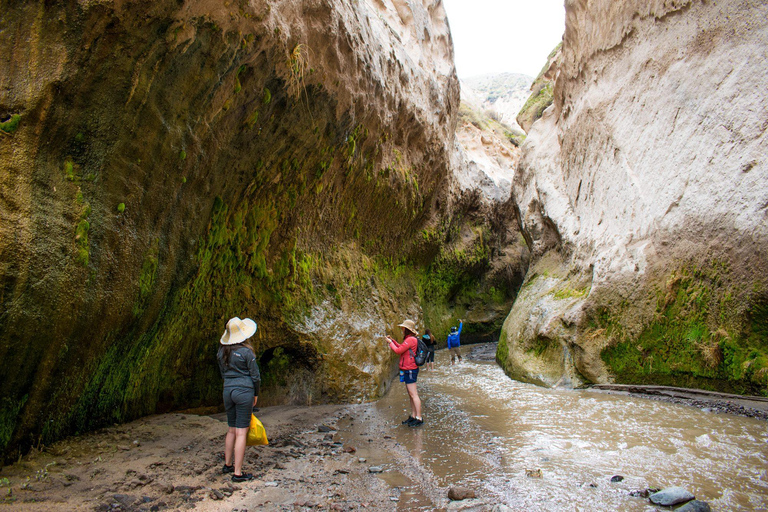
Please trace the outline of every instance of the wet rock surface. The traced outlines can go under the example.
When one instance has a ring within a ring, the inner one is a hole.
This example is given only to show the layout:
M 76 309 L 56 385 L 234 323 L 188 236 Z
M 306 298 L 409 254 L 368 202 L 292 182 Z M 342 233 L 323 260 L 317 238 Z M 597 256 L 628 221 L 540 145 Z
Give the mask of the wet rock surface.
M 448 492 L 448 498 L 454 501 L 458 501 L 476 498 L 476 494 L 474 490 L 466 487 L 457 486 L 455 487 L 451 487 Z
M 695 496 L 684 488 L 675 486 L 667 488 L 652 494 L 648 497 L 650 501 L 655 504 L 665 506 L 671 506 L 690 501 L 695 499 Z
M 469 345 L 463 350 L 467 350 L 470 352 L 465 356 L 467 360 L 477 361 L 495 361 L 498 343 L 486 343 L 477 346 Z
M 711 512 L 711 508 L 708 503 L 703 501 L 698 500 L 694 500 L 687 503 L 681 507 L 676 509 L 676 512 Z

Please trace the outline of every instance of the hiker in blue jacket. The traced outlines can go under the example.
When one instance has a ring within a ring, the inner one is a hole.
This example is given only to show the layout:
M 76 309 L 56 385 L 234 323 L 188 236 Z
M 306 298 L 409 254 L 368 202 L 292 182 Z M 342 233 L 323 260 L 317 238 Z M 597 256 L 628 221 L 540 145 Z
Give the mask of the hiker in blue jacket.
M 459 362 L 462 362 L 462 358 L 460 350 L 460 334 L 462 330 L 463 324 L 462 320 L 459 320 L 459 325 L 458 329 L 454 326 L 451 327 L 451 332 L 447 338 L 447 346 L 451 355 L 451 362 L 453 366 L 457 357 Z

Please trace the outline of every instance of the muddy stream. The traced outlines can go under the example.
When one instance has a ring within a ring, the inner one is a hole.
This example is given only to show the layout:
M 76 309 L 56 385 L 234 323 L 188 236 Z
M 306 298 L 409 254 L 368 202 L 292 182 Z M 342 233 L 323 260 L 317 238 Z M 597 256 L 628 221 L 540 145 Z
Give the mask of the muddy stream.
M 437 369 L 420 373 L 419 388 L 426 424 L 416 429 L 399 425 L 407 415 L 407 399 L 402 385 L 396 382 L 383 400 L 369 405 L 361 421 L 340 422 L 337 436 L 349 443 L 369 434 L 371 422 L 384 425 L 384 432 L 398 442 L 400 457 L 386 465 L 380 477 L 399 489 L 398 510 L 431 510 L 430 491 L 460 485 L 475 489 L 487 502 L 504 503 L 515 510 L 602 510 L 631 511 L 658 510 L 645 498 L 629 496 L 632 490 L 683 486 L 717 511 L 768 510 L 768 423 L 762 420 L 710 412 L 684 405 L 595 391 L 553 390 L 513 381 L 493 361 L 467 361 L 451 367 L 446 351 L 437 353 Z M 625 477 L 621 482 L 610 482 L 616 474 Z

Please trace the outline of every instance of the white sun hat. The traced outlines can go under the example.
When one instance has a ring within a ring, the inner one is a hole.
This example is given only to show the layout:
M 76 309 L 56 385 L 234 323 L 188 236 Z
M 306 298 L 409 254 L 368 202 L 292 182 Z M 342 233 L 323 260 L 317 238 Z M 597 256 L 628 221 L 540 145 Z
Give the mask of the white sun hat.
M 242 320 L 237 317 L 233 317 L 228 322 L 225 331 L 220 340 L 222 345 L 231 345 L 240 343 L 253 336 L 257 329 L 257 323 L 248 318 Z

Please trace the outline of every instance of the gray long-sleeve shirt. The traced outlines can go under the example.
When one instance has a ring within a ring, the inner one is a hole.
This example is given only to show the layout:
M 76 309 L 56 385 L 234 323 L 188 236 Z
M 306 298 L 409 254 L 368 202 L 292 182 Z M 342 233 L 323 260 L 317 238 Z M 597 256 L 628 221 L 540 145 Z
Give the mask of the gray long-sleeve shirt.
M 253 388 L 255 397 L 259 395 L 261 378 L 255 355 L 249 348 L 243 346 L 235 349 L 231 352 L 230 360 L 228 366 L 223 359 L 224 350 L 222 346 L 219 350 L 217 358 L 221 375 L 224 381 L 224 388 L 240 387 Z

